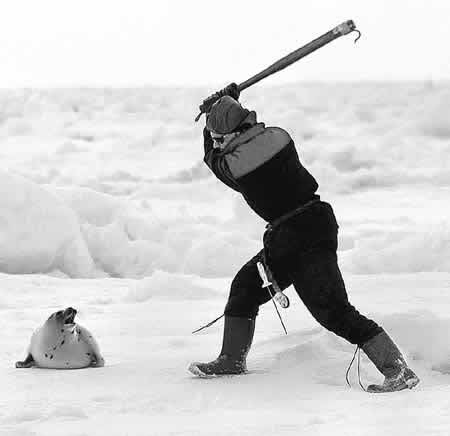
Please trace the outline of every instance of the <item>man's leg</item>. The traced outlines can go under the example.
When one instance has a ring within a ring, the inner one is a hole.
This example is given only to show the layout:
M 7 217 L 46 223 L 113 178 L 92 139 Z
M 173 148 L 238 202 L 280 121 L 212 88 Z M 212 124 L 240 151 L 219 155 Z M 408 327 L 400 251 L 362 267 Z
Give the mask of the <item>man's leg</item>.
M 267 289 L 261 287 L 262 283 L 257 266 L 257 262 L 263 262 L 263 251 L 261 250 L 258 254 L 248 261 L 237 273 L 232 282 L 229 297 L 225 309 L 225 315 L 235 317 L 246 317 L 254 319 L 257 315 L 259 311 L 259 307 L 272 299 Z M 279 278 L 277 274 L 278 284 L 282 290 L 286 289 L 292 282 L 284 277 Z
M 218 358 L 213 361 L 206 363 L 196 362 L 190 365 L 189 370 L 194 374 L 200 376 L 211 376 L 216 375 L 239 374 L 246 372 L 246 358 L 252 343 L 256 317 L 260 306 L 270 300 L 270 296 L 267 290 L 261 287 L 262 282 L 257 269 L 257 262 L 261 262 L 263 258 L 263 252 L 261 251 L 242 267 L 232 281 L 229 298 L 225 310 L 225 318 L 222 348 Z M 278 283 L 283 290 L 289 283 Z
M 354 306 L 350 304 L 342 277 L 338 266 L 336 252 L 327 248 L 312 251 L 304 254 L 299 261 L 299 266 L 292 274 L 294 287 L 303 302 L 316 320 L 327 329 L 344 338 L 353 344 L 361 345 L 381 332 L 381 328 L 373 321 L 360 314 Z
M 413 387 L 420 381 L 417 377 L 408 367 L 402 355 L 391 339 L 384 330 L 373 321 L 362 315 L 350 304 L 342 277 L 337 262 L 336 252 L 328 248 L 310 252 L 301 257 L 298 267 L 292 276 L 295 289 L 308 309 L 317 321 L 327 329 L 351 342 L 360 346 L 379 370 L 386 377 L 383 385 L 375 385 L 369 386 L 368 390 L 372 392 L 383 392 L 399 390 Z

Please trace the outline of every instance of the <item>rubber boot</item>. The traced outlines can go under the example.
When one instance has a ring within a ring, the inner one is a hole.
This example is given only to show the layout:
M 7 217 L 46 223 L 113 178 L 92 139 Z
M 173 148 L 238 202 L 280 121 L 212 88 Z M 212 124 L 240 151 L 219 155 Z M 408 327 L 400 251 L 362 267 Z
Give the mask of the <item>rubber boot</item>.
M 367 391 L 373 393 L 381 393 L 399 391 L 407 388 L 411 389 L 417 385 L 420 381 L 416 374 L 410 369 L 398 348 L 386 332 L 383 331 L 362 345 L 362 349 L 377 368 L 385 377 L 383 384 L 379 385 L 369 385 Z
M 251 346 L 253 338 L 255 325 L 255 320 L 246 318 L 225 316 L 222 350 L 216 360 L 206 363 L 194 362 L 189 366 L 188 370 L 195 375 L 202 377 L 243 374 L 247 371 L 246 362 L 246 358 Z

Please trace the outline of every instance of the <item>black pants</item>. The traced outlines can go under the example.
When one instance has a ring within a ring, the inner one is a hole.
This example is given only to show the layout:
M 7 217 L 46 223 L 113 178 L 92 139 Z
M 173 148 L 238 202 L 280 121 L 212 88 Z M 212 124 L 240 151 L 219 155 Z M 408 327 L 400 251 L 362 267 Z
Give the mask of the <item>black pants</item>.
M 274 229 L 266 232 L 264 240 L 265 250 L 262 250 L 241 268 L 233 280 L 229 297 L 225 310 L 226 315 L 231 316 L 255 318 L 258 314 L 259 306 L 269 301 L 271 297 L 266 289 L 261 287 L 261 282 L 256 265 L 258 261 L 262 261 L 265 252 L 266 260 L 280 288 L 284 290 L 292 284 L 301 299 L 314 318 L 324 327 L 354 344 L 362 345 L 383 330 L 376 323 L 362 315 L 350 304 L 342 277 L 338 265 L 336 252 L 337 248 L 337 225 L 331 206 L 325 202 L 320 202 L 307 211 Z

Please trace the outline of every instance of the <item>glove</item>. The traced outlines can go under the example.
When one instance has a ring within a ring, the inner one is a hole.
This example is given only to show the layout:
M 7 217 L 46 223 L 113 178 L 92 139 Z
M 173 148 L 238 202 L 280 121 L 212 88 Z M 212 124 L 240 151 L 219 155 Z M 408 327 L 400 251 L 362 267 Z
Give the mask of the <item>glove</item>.
M 238 99 L 240 95 L 240 91 L 237 84 L 233 82 L 224 88 L 220 91 L 218 93 L 221 97 L 225 95 L 231 96 L 233 99 L 238 100 Z
M 203 101 L 203 102 L 199 107 L 201 113 L 209 113 L 213 104 L 219 100 L 222 97 L 226 95 L 230 96 L 236 100 L 239 98 L 240 92 L 237 84 L 233 82 L 221 90 L 213 94 Z

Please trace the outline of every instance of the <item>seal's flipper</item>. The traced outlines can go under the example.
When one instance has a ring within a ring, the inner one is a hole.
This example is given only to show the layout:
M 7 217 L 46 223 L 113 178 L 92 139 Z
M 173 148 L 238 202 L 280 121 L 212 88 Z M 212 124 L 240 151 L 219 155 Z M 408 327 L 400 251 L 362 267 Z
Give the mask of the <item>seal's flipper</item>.
M 33 357 L 30 352 L 24 361 L 17 361 L 15 365 L 17 369 L 18 368 L 29 368 L 35 366 L 35 362 Z
M 103 367 L 105 364 L 104 358 L 102 356 L 98 355 L 94 355 L 92 358 L 91 367 Z
M 91 367 L 102 367 L 105 365 L 105 361 L 101 354 L 99 347 L 96 341 L 91 333 L 85 328 L 79 325 L 77 327 L 80 340 L 84 341 L 90 348 L 91 362 Z

